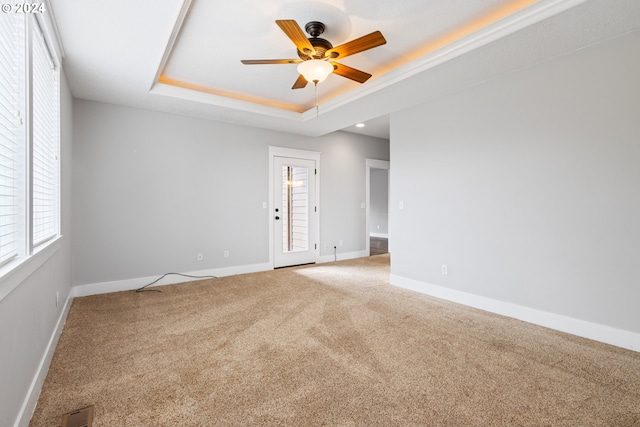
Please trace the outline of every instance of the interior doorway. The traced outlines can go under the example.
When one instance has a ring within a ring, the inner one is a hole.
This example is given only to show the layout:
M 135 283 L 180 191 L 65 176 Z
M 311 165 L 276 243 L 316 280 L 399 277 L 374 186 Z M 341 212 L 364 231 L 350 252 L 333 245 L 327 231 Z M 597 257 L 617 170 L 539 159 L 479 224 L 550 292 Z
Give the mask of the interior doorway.
M 368 254 L 372 255 L 390 252 L 390 234 L 388 217 L 389 201 L 390 161 L 371 159 L 366 159 L 366 239 L 365 247 Z

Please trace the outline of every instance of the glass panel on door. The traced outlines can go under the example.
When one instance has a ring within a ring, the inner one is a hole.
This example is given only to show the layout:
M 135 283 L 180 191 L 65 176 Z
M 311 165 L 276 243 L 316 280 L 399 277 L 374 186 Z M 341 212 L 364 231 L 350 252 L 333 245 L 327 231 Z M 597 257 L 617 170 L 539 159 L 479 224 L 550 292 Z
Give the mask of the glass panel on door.
M 314 160 L 281 157 L 275 156 L 274 160 L 273 175 L 273 230 L 274 268 L 311 263 L 316 262 L 317 246 L 318 215 L 316 209 L 316 178 L 315 171 L 316 165 Z
M 290 166 L 286 165 L 282 167 L 282 210 L 283 230 L 282 249 L 285 253 L 290 252 L 307 251 L 309 247 L 309 193 L 308 180 L 309 172 L 308 168 L 304 167 Z

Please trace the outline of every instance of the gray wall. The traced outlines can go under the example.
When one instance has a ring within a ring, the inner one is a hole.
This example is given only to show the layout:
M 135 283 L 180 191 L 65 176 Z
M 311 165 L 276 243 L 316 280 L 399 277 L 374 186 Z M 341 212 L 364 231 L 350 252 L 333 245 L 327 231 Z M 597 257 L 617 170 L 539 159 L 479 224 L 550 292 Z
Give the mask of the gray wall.
M 333 254 L 333 245 L 343 240 L 342 253 L 365 250 L 365 210 L 359 206 L 365 199 L 365 158 L 389 159 L 389 141 L 342 132 L 314 138 L 81 100 L 74 103 L 74 277 L 78 285 L 159 275 L 168 272 L 184 272 L 264 263 L 268 262 L 268 227 L 271 215 L 261 204 L 268 201 L 268 145 L 321 151 L 320 205 L 321 255 Z M 196 261 L 197 252 L 203 252 L 203 261 Z M 231 257 L 223 259 L 223 250 L 229 250 Z
M 0 425 L 5 426 L 13 425 L 41 363 L 49 341 L 54 331 L 72 287 L 71 266 L 71 185 L 72 143 L 72 100 L 66 80 L 62 74 L 61 84 L 61 232 L 63 236 L 60 249 L 40 267 L 0 302 Z M 56 292 L 60 292 L 60 304 L 56 308 Z M 31 418 L 28 412 L 26 419 Z
M 371 169 L 370 176 L 370 233 L 381 234 L 388 234 L 388 209 L 389 187 L 389 171 L 385 169 Z
M 393 275 L 633 332 L 640 332 L 640 143 L 640 38 L 637 32 L 590 48 L 484 83 L 392 115 L 391 122 L 391 227 L 394 239 Z M 441 264 L 448 265 L 449 275 L 441 275 Z M 404 210 L 398 209 L 400 200 L 404 202 Z

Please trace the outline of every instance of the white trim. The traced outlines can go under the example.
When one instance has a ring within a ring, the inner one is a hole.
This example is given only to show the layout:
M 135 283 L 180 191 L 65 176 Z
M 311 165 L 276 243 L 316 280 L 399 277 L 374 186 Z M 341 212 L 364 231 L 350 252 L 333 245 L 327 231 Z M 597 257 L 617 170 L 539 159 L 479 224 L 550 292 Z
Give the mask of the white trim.
M 315 252 L 316 262 L 318 262 L 318 258 L 320 251 L 320 215 L 321 211 L 320 200 L 321 156 L 321 152 L 274 146 L 268 146 L 268 168 L 269 174 L 268 178 L 269 190 L 268 210 L 269 238 L 269 263 L 272 269 L 274 266 L 274 228 L 273 224 L 274 202 L 274 191 L 273 169 L 274 157 L 285 157 L 312 160 L 316 162 L 316 167 L 317 173 L 315 179 L 316 184 L 315 205 L 317 208 L 317 225 L 315 228 L 314 244 L 317 245 Z
M 42 14 L 32 14 L 40 27 L 43 37 L 56 68 L 60 67 L 64 56 L 64 52 L 56 21 L 49 0 L 45 0 L 45 12 Z
M 390 283 L 395 286 L 411 290 L 438 298 L 454 302 L 509 317 L 570 334 L 616 346 L 635 351 L 640 351 L 640 334 L 562 315 L 548 312 L 503 301 L 497 300 L 415 280 L 392 274 L 390 278 Z
M 388 179 L 390 180 L 390 161 L 373 159 L 365 158 L 365 206 L 366 210 L 365 215 L 365 251 L 369 256 L 370 252 L 370 236 L 379 237 L 384 237 L 388 238 L 388 234 L 378 236 L 374 236 L 375 233 L 370 233 L 370 190 L 371 192 L 370 182 L 371 169 L 385 169 L 389 171 L 389 175 Z M 388 188 L 390 191 L 390 184 Z
M 41 360 L 39 364 L 24 401 L 19 411 L 13 427 L 28 427 L 31 418 L 35 409 L 41 390 L 43 386 L 58 342 L 68 315 L 73 297 L 71 291 L 68 295 L 64 305 Z
M 34 272 L 41 266 L 56 252 L 60 249 L 61 245 L 62 236 L 59 236 L 35 249 L 33 254 L 29 256 L 25 256 L 16 260 L 7 263 L 0 268 L 0 302 L 15 289 Z
M 175 43 L 180 33 L 186 17 L 190 11 L 192 0 L 183 0 L 183 2 L 172 31 L 170 35 L 158 68 L 149 89 L 152 90 L 165 68 L 172 51 Z
M 291 104 L 291 109 L 286 109 L 258 103 L 250 101 L 232 98 L 225 96 L 189 88 L 180 87 L 162 83 L 156 81 L 148 92 L 158 95 L 171 97 L 184 100 L 188 100 L 204 104 L 212 105 L 218 107 L 233 109 L 249 113 L 253 113 L 271 117 L 283 119 L 296 122 L 303 122 L 303 114 L 292 110 L 297 107 Z M 316 117 L 314 112 L 313 118 Z
M 59 61 L 66 56 L 64 48 L 55 16 L 55 14 L 49 0 L 45 0 L 46 14 L 46 25 L 48 33 L 51 34 L 51 38 L 56 40 L 53 44 Z
M 80 285 L 73 287 L 73 297 L 81 297 L 106 293 L 135 290 L 155 281 L 163 274 L 122 280 Z M 255 264 L 217 268 L 183 273 L 192 276 L 210 276 L 221 277 L 272 270 L 272 265 L 265 263 Z M 165 277 L 154 284 L 154 287 L 200 280 L 202 278 L 193 278 L 172 274 Z
M 269 153 L 270 157 L 278 156 L 281 157 L 287 157 L 304 159 L 320 161 L 321 152 L 306 150 L 283 147 L 277 146 L 269 146 Z
M 369 233 L 369 237 L 380 238 L 387 238 L 390 236 L 386 233 Z

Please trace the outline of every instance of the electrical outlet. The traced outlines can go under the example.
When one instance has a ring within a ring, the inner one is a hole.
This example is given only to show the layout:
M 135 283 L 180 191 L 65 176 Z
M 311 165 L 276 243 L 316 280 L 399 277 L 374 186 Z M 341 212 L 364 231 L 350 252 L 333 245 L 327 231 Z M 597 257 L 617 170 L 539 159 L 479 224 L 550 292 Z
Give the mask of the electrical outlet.
M 223 253 L 223 257 L 225 258 L 229 258 L 230 255 L 228 250 L 225 250 Z
M 59 291 L 57 291 L 56 294 L 56 307 L 60 306 L 59 305 Z
M 342 247 L 343 245 L 343 240 L 340 240 L 339 242 L 339 246 Z
M 401 201 L 399 203 L 399 209 L 402 210 L 404 209 L 404 203 L 405 202 Z
M 200 251 L 198 254 L 197 252 L 197 261 L 202 261 L 203 259 L 203 255 Z
M 442 275 L 448 275 L 448 269 L 447 265 L 441 265 L 441 271 Z

